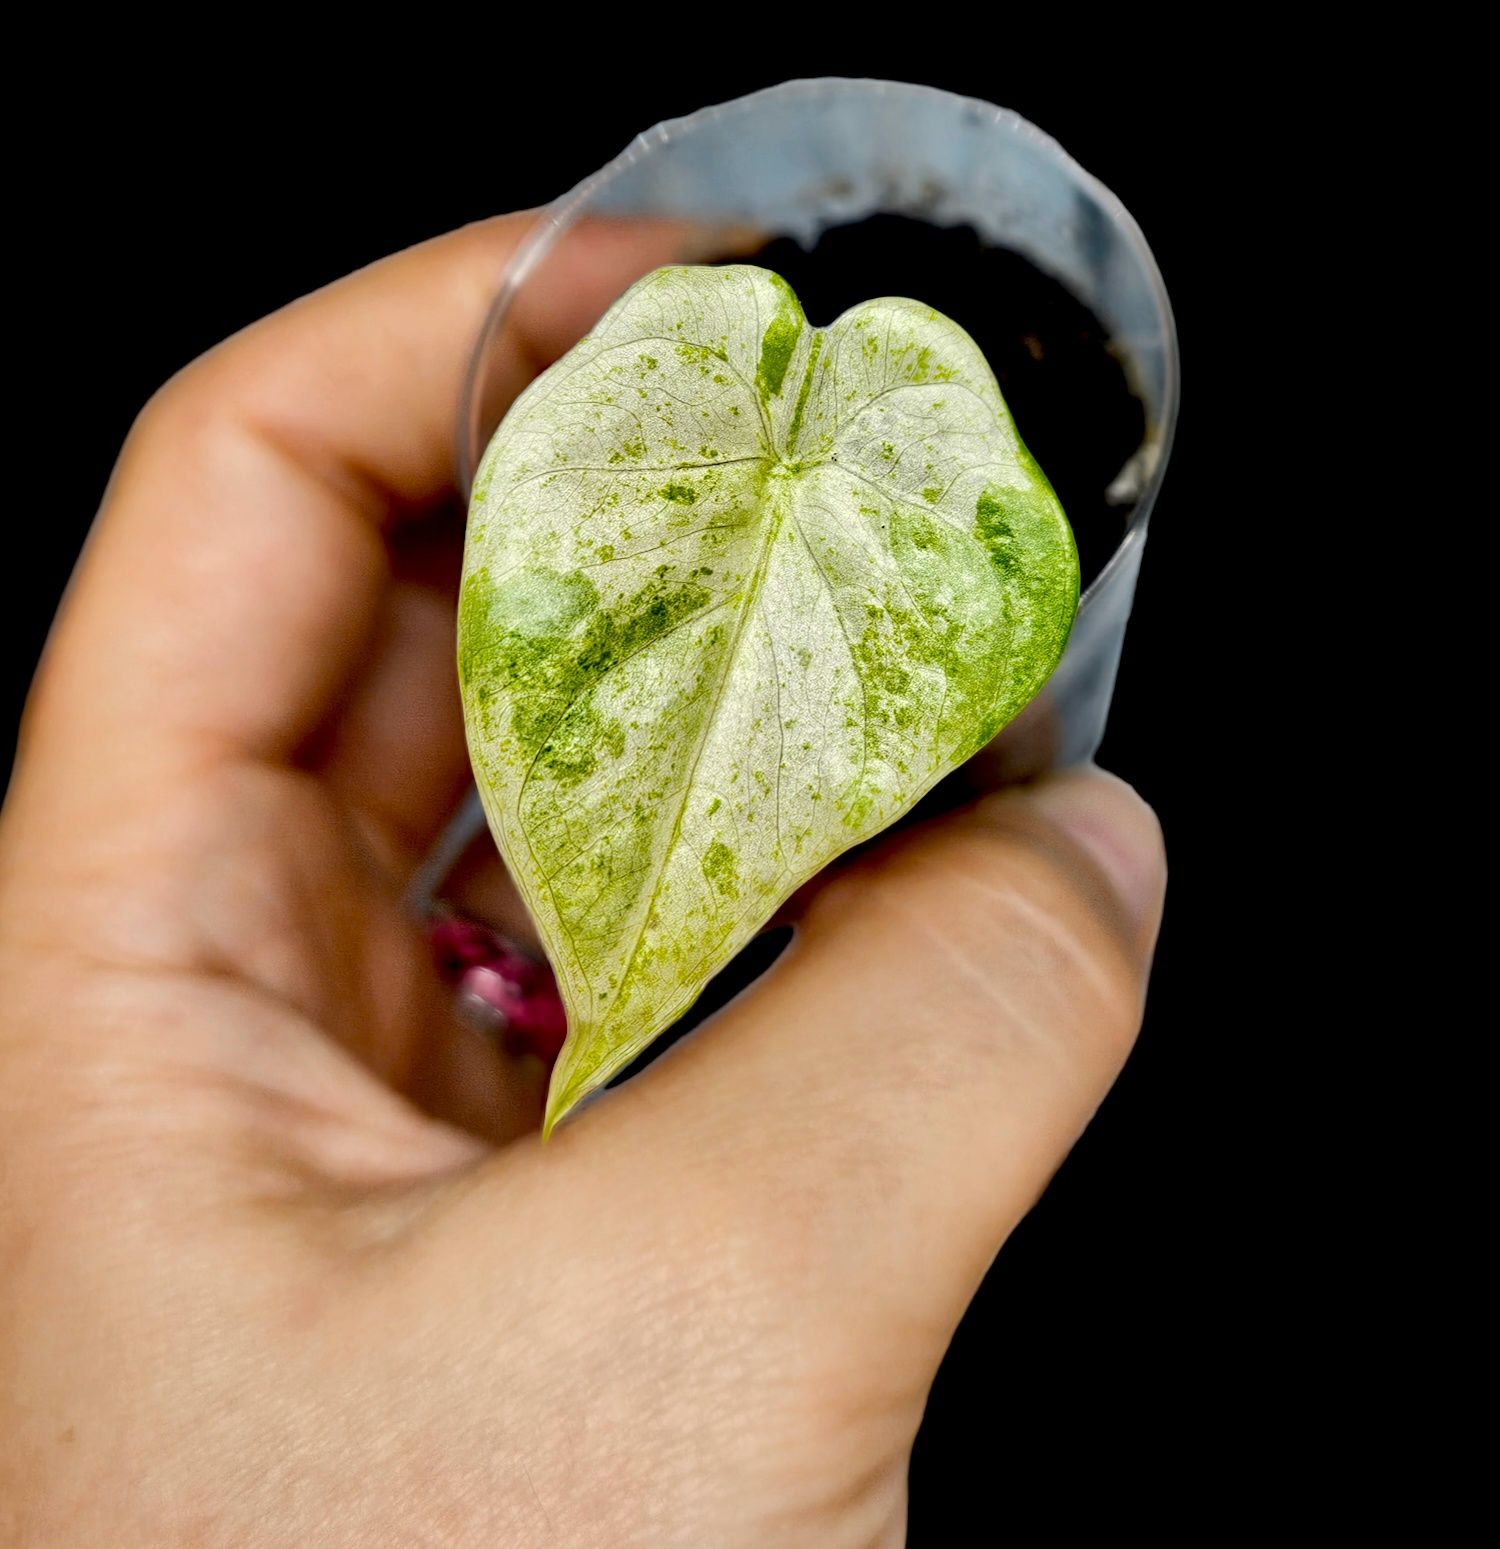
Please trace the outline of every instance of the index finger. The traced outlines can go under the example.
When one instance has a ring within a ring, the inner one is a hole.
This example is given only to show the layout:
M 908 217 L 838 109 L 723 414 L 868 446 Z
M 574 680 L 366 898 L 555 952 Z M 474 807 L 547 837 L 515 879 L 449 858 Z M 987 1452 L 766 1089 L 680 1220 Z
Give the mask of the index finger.
M 136 770 L 150 779 L 205 756 L 287 757 L 317 725 L 367 643 L 387 571 L 384 526 L 454 498 L 453 427 L 465 365 L 508 258 L 537 218 L 525 213 L 484 222 L 401 253 L 303 299 L 229 340 L 178 375 L 148 405 L 127 440 L 33 691 L 26 733 L 27 750 L 84 748 L 121 778 Z M 636 276 L 684 255 L 694 235 L 684 222 L 594 222 L 571 231 L 527 290 L 506 330 L 499 370 L 507 402 L 538 369 L 568 347 Z

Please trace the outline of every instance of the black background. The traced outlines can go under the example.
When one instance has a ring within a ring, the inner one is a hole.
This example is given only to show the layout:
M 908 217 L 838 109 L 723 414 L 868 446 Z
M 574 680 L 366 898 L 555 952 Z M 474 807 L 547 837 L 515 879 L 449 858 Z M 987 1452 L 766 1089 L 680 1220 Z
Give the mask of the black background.
M 468 84 L 393 88 L 385 78 L 280 72 L 143 81 L 129 72 L 76 93 L 88 156 L 29 166 L 31 264 L 44 347 L 20 368 L 34 398 L 32 455 L 44 473 L 43 507 L 25 521 L 29 554 L 5 579 L 8 646 L 0 732 L 10 734 L 53 611 L 133 414 L 163 378 L 221 337 L 279 305 L 378 256 L 476 217 L 543 202 L 586 175 L 652 122 L 793 74 L 874 74 L 920 79 L 1010 105 L 1043 126 L 1125 200 L 1153 245 L 1176 305 L 1184 364 L 1183 410 L 1173 459 L 1156 512 L 1102 763 L 1131 780 L 1160 811 L 1172 860 L 1172 890 L 1142 1040 L 1123 1078 L 1043 1201 L 1007 1247 L 965 1322 L 937 1383 L 913 1466 L 912 1544 L 990 1543 L 993 1525 L 1041 1516 L 1068 1535 L 1087 1521 L 1183 1526 L 1208 1479 L 1236 1461 L 1241 1349 L 1255 1320 L 1257 1270 L 1232 1249 L 1231 1158 L 1246 1140 L 1239 1091 L 1256 1014 L 1225 953 L 1241 859 L 1232 802 L 1219 775 L 1229 706 L 1204 690 L 1230 672 L 1242 649 L 1242 599 L 1234 585 L 1205 587 L 1206 575 L 1234 581 L 1231 541 L 1244 510 L 1229 406 L 1234 360 L 1244 346 L 1224 260 L 1226 232 L 1203 188 L 1203 154 L 1218 151 L 1230 112 L 1210 88 L 1157 79 L 1148 91 L 1124 61 L 1024 72 L 990 56 L 974 67 L 919 68 L 921 50 L 895 50 L 877 59 L 828 53 L 695 79 L 680 71 L 640 72 L 620 88 L 548 76 L 481 90 L 482 59 Z M 955 1509 L 978 1513 L 972 1537 L 942 1526 Z

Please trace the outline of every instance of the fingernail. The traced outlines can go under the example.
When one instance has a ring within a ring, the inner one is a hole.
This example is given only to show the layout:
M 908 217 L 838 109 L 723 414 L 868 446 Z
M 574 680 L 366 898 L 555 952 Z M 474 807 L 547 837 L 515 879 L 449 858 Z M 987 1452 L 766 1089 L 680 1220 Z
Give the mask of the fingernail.
M 1048 777 L 1026 791 L 1026 796 L 1047 820 L 1068 834 L 1089 856 L 1105 876 L 1133 926 L 1154 925 L 1161 908 L 1166 872 L 1160 825 L 1153 810 L 1125 781 L 1092 766 Z

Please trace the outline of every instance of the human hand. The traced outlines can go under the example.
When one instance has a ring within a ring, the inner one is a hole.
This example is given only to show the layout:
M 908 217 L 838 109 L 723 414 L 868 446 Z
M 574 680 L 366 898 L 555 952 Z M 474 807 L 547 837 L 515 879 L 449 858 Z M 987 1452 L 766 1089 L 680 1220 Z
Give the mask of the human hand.
M 1111 1084 L 1136 1032 L 1165 879 L 1156 822 L 1125 786 L 1095 772 L 1059 776 L 899 833 L 798 897 L 796 939 L 768 975 L 694 1038 L 539 1143 L 540 1078 L 456 1018 L 400 890 L 468 779 L 451 653 L 458 541 L 448 447 L 461 368 L 507 255 L 530 224 L 520 215 L 474 227 L 389 260 L 287 309 L 209 354 L 161 390 L 132 430 L 38 676 L 0 834 L 0 1328 L 0 1537 L 27 1545 L 289 1545 L 868 1546 L 902 1542 L 908 1454 L 938 1360 L 994 1253 L 1045 1185 Z M 579 233 L 509 337 L 513 394 L 642 271 L 683 257 L 681 228 L 597 226 Z

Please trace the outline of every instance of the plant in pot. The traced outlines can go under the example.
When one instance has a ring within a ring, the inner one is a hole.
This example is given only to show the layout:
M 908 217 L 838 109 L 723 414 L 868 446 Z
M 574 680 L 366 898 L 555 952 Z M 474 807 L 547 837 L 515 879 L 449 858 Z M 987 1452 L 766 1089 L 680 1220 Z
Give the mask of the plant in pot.
M 1129 215 L 1052 142 L 1010 113 L 925 88 L 830 80 L 791 83 L 656 129 L 551 210 L 505 278 L 474 364 L 462 435 L 473 495 L 460 618 L 461 681 L 481 805 L 557 973 L 566 1028 L 548 1099 L 548 1128 L 674 1025 L 801 882 L 905 813 L 962 765 L 977 783 L 1089 758 L 1097 745 L 1176 404 L 1175 340 L 1161 279 Z M 509 312 L 540 265 L 559 262 L 581 221 L 604 219 L 690 219 L 753 260 L 657 271 L 643 278 L 493 426 L 489 365 Z M 470 991 L 554 1053 L 565 1025 L 548 980 L 522 953 L 490 960 L 446 923 L 444 944 Z M 430 890 L 476 827 L 471 807 L 419 884 Z M 713 1005 L 745 978 L 729 971 L 706 1000 Z

